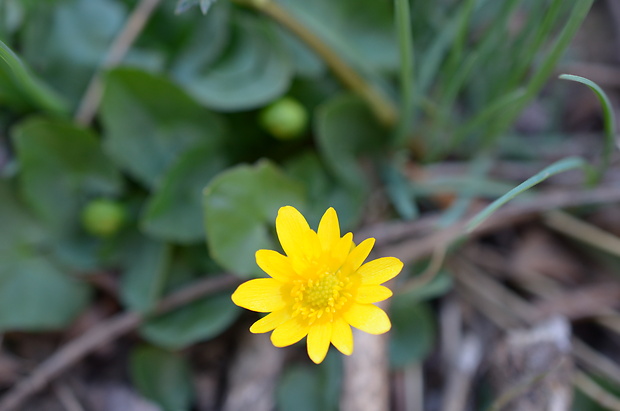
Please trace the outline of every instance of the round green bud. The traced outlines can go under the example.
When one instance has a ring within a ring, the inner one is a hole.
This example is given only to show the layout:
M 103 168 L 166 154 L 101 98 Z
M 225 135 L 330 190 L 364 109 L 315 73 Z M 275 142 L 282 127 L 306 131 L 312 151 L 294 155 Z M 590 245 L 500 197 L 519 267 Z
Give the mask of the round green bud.
M 306 128 L 308 120 L 308 114 L 306 108 L 295 99 L 289 97 L 285 97 L 276 101 L 263 109 L 260 113 L 259 121 L 261 125 L 265 130 L 278 139 L 285 140 L 293 139 L 300 136 Z
M 82 211 L 81 219 L 84 229 L 88 232 L 99 237 L 110 237 L 118 232 L 126 220 L 126 211 L 123 205 L 115 201 L 107 199 L 96 199 L 87 204 Z

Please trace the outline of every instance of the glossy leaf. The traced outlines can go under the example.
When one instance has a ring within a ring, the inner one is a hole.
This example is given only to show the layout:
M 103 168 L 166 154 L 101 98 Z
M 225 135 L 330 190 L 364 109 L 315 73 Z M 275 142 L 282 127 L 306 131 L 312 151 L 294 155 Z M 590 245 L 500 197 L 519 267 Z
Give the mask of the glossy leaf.
M 0 178 L 0 221 L 2 221 L 2 228 L 0 231 L 0 253 L 15 247 L 28 247 L 41 245 L 49 237 L 45 231 L 44 227 L 29 214 L 25 206 L 18 201 L 14 193 L 14 187 L 6 180 Z
M 154 194 L 147 204 L 145 213 L 142 219 L 142 225 L 145 231 L 156 237 L 177 242 L 188 243 L 201 241 L 204 237 L 204 226 L 198 223 L 202 218 L 202 192 L 204 188 L 215 175 L 224 170 L 227 162 L 218 151 L 214 150 L 210 147 L 202 147 L 197 149 L 184 153 L 165 175 L 160 187 Z
M 182 72 L 172 73 L 187 91 L 206 106 L 220 111 L 236 111 L 256 108 L 282 95 L 288 90 L 293 73 L 293 68 L 288 56 L 283 48 L 273 27 L 268 21 L 247 15 L 236 15 L 231 41 L 222 57 L 212 64 L 204 64 Z
M 114 37 L 120 29 L 125 18 L 126 11 L 119 1 L 111 0 L 102 0 L 94 2 L 90 0 L 68 0 L 52 2 L 40 2 L 29 17 L 29 23 L 25 25 L 22 40 L 23 55 L 26 61 L 38 71 L 49 84 L 76 105 L 96 69 L 101 63 Z
M 0 265 L 0 332 L 8 330 L 40 331 L 60 328 L 67 325 L 71 321 L 85 308 L 89 300 L 90 292 L 88 285 L 70 276 L 45 257 L 21 251 L 12 255 L 2 254 L 2 261 Z
M 179 46 L 179 50 L 175 50 L 174 58 L 171 69 L 172 76 L 178 79 L 193 78 L 206 67 L 210 67 L 224 52 L 230 43 L 233 30 L 231 26 L 232 7 L 229 1 L 217 1 L 212 4 L 207 15 L 191 25 L 192 31 Z M 173 22 L 168 22 L 168 27 L 171 23 L 178 22 L 182 16 L 176 15 Z M 184 1 L 188 3 L 196 2 L 202 0 L 180 0 L 179 5 Z
M 124 169 L 134 177 L 149 187 L 157 187 L 170 167 L 188 150 L 198 147 L 209 147 L 215 151 L 221 144 L 224 132 L 223 124 L 218 116 L 207 111 L 166 78 L 134 69 L 122 69 L 118 68 L 109 74 L 105 93 L 102 103 L 102 112 L 104 127 L 106 132 L 105 147 L 113 159 Z
M 206 15 L 210 8 L 217 0 L 178 0 L 178 2 L 175 11 L 177 13 L 181 13 L 194 6 L 199 5 L 202 13 Z
M 71 276 L 46 256 L 42 255 L 39 250 L 44 250 L 51 239 L 45 231 L 44 227 L 28 214 L 24 206 L 20 204 L 13 194 L 11 188 L 6 181 L 0 179 L 0 219 L 2 226 L 0 233 L 0 333 L 7 330 L 18 330 L 37 331 L 61 328 L 76 317 L 88 302 L 90 293 L 88 285 Z
M 190 367 L 186 360 L 179 354 L 149 346 L 140 346 L 133 350 L 130 360 L 130 371 L 132 382 L 143 395 L 156 403 L 165 411 L 189 411 L 194 394 Z
M 255 263 L 254 253 L 261 248 L 274 249 L 276 245 L 272 233 L 277 212 L 280 207 L 286 205 L 300 206 L 304 201 L 304 191 L 302 185 L 285 175 L 271 163 L 265 161 L 252 166 L 243 165 L 228 169 L 213 180 L 205 189 L 203 203 L 207 241 L 212 258 L 225 268 L 242 277 L 248 277 L 252 275 L 264 275 Z
M 318 223 L 325 212 L 327 205 L 335 208 L 338 213 L 340 223 L 342 230 L 352 230 L 359 221 L 362 212 L 363 202 L 358 200 L 356 196 L 342 186 L 328 171 L 317 155 L 313 152 L 307 152 L 293 158 L 285 164 L 287 174 L 304 183 L 307 193 L 307 198 L 312 199 L 307 208 L 305 215 L 312 227 L 317 227 Z
M 172 349 L 181 349 L 196 342 L 210 339 L 218 335 L 230 326 L 238 316 L 241 310 L 230 301 L 230 293 L 223 293 L 207 297 L 187 305 L 170 313 L 148 320 L 140 329 L 142 335 L 154 344 Z
M 316 366 L 311 367 L 296 365 L 286 368 L 278 384 L 276 395 L 278 409 L 282 411 L 313 411 L 317 410 L 328 411 L 335 411 L 339 409 L 340 391 L 342 380 L 342 363 L 340 354 L 332 350 L 328 354 L 324 362 Z
M 390 317 L 392 321 L 392 326 L 391 335 L 389 343 L 389 353 L 390 365 L 394 368 L 401 368 L 413 363 L 423 361 L 433 347 L 436 337 L 435 333 L 434 316 L 430 308 L 423 303 L 419 303 L 406 297 L 397 296 L 393 299 L 390 311 Z
M 327 165 L 341 181 L 348 186 L 362 191 L 368 189 L 367 179 L 359 166 L 358 161 L 361 156 L 379 155 L 388 142 L 388 133 L 374 120 L 374 116 L 362 101 L 352 95 L 340 95 L 321 105 L 316 112 L 315 127 L 318 137 L 318 141 L 323 158 Z
M 315 0 L 311 1 L 301 0 L 276 0 L 288 11 L 305 26 L 316 33 L 340 55 L 353 64 L 368 71 L 385 70 L 395 71 L 399 64 L 398 44 L 395 40 L 391 2 L 371 0 Z
M 136 233 L 126 244 L 127 249 L 125 259 L 125 270 L 122 278 L 120 291 L 122 299 L 129 309 L 143 312 L 153 308 L 160 298 L 170 269 L 171 249 L 169 245 L 140 236 Z
M 64 121 L 33 118 L 17 126 L 13 134 L 20 170 L 20 188 L 27 203 L 41 219 L 55 228 L 65 228 L 76 224 L 79 211 L 89 197 L 100 196 L 111 196 L 117 194 L 121 187 L 120 175 L 103 153 L 95 135 L 91 132 Z
M 31 109 L 40 109 L 52 113 L 60 114 L 65 113 L 67 109 L 64 101 L 42 82 L 30 72 L 30 71 L 14 53 L 0 40 L 0 106 L 8 106 L 21 111 Z

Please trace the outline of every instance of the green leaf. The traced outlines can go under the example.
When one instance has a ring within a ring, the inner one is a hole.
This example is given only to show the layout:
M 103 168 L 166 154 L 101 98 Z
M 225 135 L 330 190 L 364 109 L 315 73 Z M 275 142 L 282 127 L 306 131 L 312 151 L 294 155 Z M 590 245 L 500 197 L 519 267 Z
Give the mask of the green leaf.
M 399 287 L 397 291 L 399 298 L 403 298 L 412 303 L 426 301 L 444 295 L 453 288 L 453 276 L 448 272 L 444 270 L 440 270 L 431 281 L 420 287 L 418 286 L 414 288 Z
M 68 275 L 58 265 L 39 253 L 46 248 L 46 243 L 54 240 L 33 217 L 27 214 L 25 207 L 18 202 L 7 182 L 0 179 L 0 219 L 2 226 L 0 233 L 0 333 L 6 330 L 18 330 L 37 331 L 61 328 L 76 317 L 88 302 L 90 293 L 88 285 Z
M 230 298 L 230 293 L 220 293 L 189 304 L 170 313 L 148 320 L 140 329 L 142 336 L 155 344 L 172 349 L 181 349 L 199 341 L 208 340 L 218 335 L 229 327 L 242 311 L 233 304 Z
M 94 1 L 89 0 L 67 0 L 52 2 L 40 2 L 29 17 L 28 24 L 24 25 L 22 39 L 23 57 L 30 64 L 35 67 L 45 80 L 75 104 L 81 96 L 94 72 L 101 63 L 114 37 L 119 31 L 125 18 L 125 10 L 119 1 L 111 0 Z
M 144 312 L 150 310 L 159 300 L 162 294 L 167 276 L 170 269 L 171 249 L 167 244 L 142 237 L 136 233 L 128 242 L 126 246 L 125 265 L 125 271 L 122 278 L 120 292 L 123 302 L 132 310 Z
M 368 156 L 380 154 L 388 142 L 388 133 L 375 120 L 373 115 L 364 103 L 356 97 L 349 95 L 340 95 L 320 106 L 316 112 L 315 127 L 318 137 L 318 141 L 323 158 L 328 167 L 348 186 L 357 190 L 364 191 L 368 190 L 368 181 L 358 164 L 359 156 L 364 155 Z
M 175 353 L 149 346 L 141 346 L 133 350 L 130 360 L 130 370 L 132 382 L 143 395 L 155 402 L 165 411 L 189 411 L 194 394 L 190 368 L 185 358 Z
M 293 73 L 293 68 L 285 51 L 280 43 L 276 32 L 268 21 L 239 13 L 234 21 L 231 41 L 222 57 L 213 64 L 207 64 L 193 67 L 193 70 L 172 73 L 191 95 L 208 107 L 223 111 L 240 111 L 259 107 L 282 95 L 288 90 Z
M 44 221 L 57 229 L 63 229 L 68 226 L 77 224 L 77 214 L 89 197 L 114 195 L 119 192 L 121 185 L 120 175 L 103 153 L 95 135 L 66 121 L 35 118 L 22 123 L 14 129 L 13 136 L 20 168 L 20 186 L 25 200 L 35 213 Z
M 281 26 L 276 26 L 276 32 L 286 50 L 290 54 L 293 66 L 297 75 L 304 77 L 320 78 L 322 82 L 324 79 L 320 77 L 326 72 L 326 65 L 309 47 L 297 37 Z
M 393 299 L 390 311 L 390 317 L 392 321 L 392 326 L 391 337 L 389 343 L 389 358 L 391 367 L 396 368 L 401 368 L 413 363 L 422 361 L 426 357 L 433 347 L 435 340 L 435 332 L 434 318 L 431 309 L 425 303 L 420 303 L 415 299 L 411 299 L 404 295 L 397 295 Z
M 186 243 L 201 241 L 204 237 L 204 226 L 199 223 L 202 219 L 202 190 L 214 176 L 225 168 L 227 161 L 222 158 L 221 154 L 210 147 L 202 147 L 183 154 L 164 177 L 161 186 L 147 203 L 146 210 L 141 222 L 144 230 L 148 233 L 156 237 L 171 241 Z
M 218 1 L 210 7 L 209 13 L 197 21 L 192 20 L 191 26 L 192 30 L 190 35 L 186 36 L 175 52 L 171 70 L 173 77 L 179 79 L 189 77 L 193 77 L 205 67 L 210 67 L 223 53 L 231 40 L 232 29 L 231 22 L 231 4 L 227 1 Z M 190 18 L 189 12 L 187 16 L 175 16 L 173 21 L 167 21 L 167 27 L 161 27 L 157 34 L 161 35 L 167 32 L 171 24 L 179 24 L 181 17 Z M 169 43 L 168 37 L 164 37 L 160 41 L 165 44 Z M 187 25 L 182 28 L 187 31 Z M 186 0 L 190 2 L 195 0 Z
M 206 15 L 210 8 L 217 0 L 178 0 L 178 2 L 175 11 L 177 13 L 181 13 L 194 6 L 199 5 L 202 13 Z
M 337 411 L 338 408 L 342 378 L 342 362 L 340 356 L 332 350 L 328 354 L 324 362 L 316 366 L 311 367 L 295 365 L 286 368 L 276 389 L 277 409 L 283 411 Z
M 109 73 L 101 110 L 103 122 L 106 133 L 105 147 L 114 160 L 131 175 L 149 187 L 155 187 L 160 183 L 165 174 L 184 152 L 199 147 L 210 147 L 213 152 L 217 152 L 222 143 L 224 128 L 219 117 L 205 110 L 175 85 L 163 77 L 138 70 L 118 68 Z
M 14 108 L 18 110 L 35 109 L 40 109 L 50 113 L 63 114 L 67 112 L 65 102 L 58 97 L 53 91 L 31 73 L 28 69 L 21 61 L 4 43 L 0 41 L 0 106 L 6 105 Z
M 305 216 L 311 225 L 316 228 L 318 223 L 328 207 L 334 207 L 338 213 L 341 230 L 353 229 L 359 221 L 364 204 L 360 201 L 356 201 L 356 197 L 344 188 L 328 171 L 314 152 L 309 151 L 291 159 L 285 166 L 288 175 L 304 183 L 308 197 L 312 199 L 306 208 Z
M 205 190 L 203 202 L 207 240 L 212 258 L 226 269 L 244 278 L 254 275 L 263 275 L 254 261 L 254 253 L 259 249 L 274 249 L 275 243 L 271 234 L 279 208 L 286 205 L 299 206 L 304 203 L 303 186 L 285 175 L 271 163 L 264 161 L 253 166 L 241 165 L 223 172 L 210 183 Z
M 9 330 L 38 331 L 62 328 L 75 318 L 85 307 L 89 300 L 90 293 L 88 285 L 70 277 L 52 262 L 42 256 L 34 254 L 31 250 L 15 250 L 13 255 L 0 254 L 0 333 Z
M 372 71 L 381 70 L 395 71 L 399 65 L 399 55 L 397 43 L 394 39 L 394 21 L 391 2 L 371 0 L 315 0 L 311 1 L 301 0 L 276 0 L 302 24 L 319 36 L 341 56 L 359 68 Z
M 2 228 L 0 231 L 0 253 L 15 247 L 19 248 L 32 246 L 36 247 L 44 243 L 48 236 L 41 225 L 28 214 L 25 207 L 17 201 L 13 193 L 13 190 L 8 181 L 0 179 L 0 221 L 2 221 Z

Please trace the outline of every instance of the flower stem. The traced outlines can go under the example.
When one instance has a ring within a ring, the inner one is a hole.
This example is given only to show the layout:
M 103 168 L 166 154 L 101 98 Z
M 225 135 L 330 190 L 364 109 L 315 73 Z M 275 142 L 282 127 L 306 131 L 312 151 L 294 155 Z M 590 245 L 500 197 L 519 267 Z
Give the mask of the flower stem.
M 366 101 L 380 122 L 389 127 L 396 125 L 398 115 L 398 111 L 395 105 L 378 89 L 365 80 L 352 68 L 331 48 L 314 33 L 283 8 L 275 2 L 270 0 L 231 0 L 235 3 L 255 8 L 271 18 L 296 35 L 323 59 L 337 77 L 349 88 Z

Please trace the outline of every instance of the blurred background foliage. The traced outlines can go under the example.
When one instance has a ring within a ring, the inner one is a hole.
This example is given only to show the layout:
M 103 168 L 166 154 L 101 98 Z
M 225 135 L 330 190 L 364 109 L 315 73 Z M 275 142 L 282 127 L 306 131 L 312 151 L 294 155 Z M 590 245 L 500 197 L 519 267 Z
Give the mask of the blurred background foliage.
M 281 205 L 295 205 L 315 224 L 328 206 L 335 206 L 346 230 L 364 224 L 370 198 L 385 194 L 396 218 L 413 219 L 422 211 L 441 207 L 432 196 L 449 188 L 458 196 L 443 212 L 446 224 L 462 216 L 473 196 L 497 197 L 515 184 L 485 177 L 492 158 L 536 159 L 536 150 L 521 145 L 516 151 L 511 128 L 520 112 L 537 96 L 591 6 L 592 0 L 410 0 L 411 17 L 398 23 L 393 2 L 384 0 L 161 1 L 151 13 L 130 0 L 0 0 L 0 333 L 61 330 L 81 315 L 101 293 L 89 277 L 105 271 L 118 279 L 118 301 L 122 309 L 148 313 L 163 296 L 201 278 L 228 272 L 243 279 L 262 274 L 254 262 L 254 250 L 278 247 L 273 235 L 274 214 Z M 230 300 L 227 291 L 198 300 L 166 315 L 151 318 L 139 329 L 145 344 L 132 349 L 130 374 L 136 388 L 167 410 L 189 409 L 193 399 L 188 364 L 179 351 L 197 342 L 215 338 L 233 325 L 240 313 Z M 434 315 L 426 301 L 451 289 L 450 273 L 443 273 L 422 291 L 397 295 L 392 307 L 393 328 L 389 361 L 397 369 L 427 356 L 435 337 Z M 308 398 L 307 409 L 336 409 L 338 391 L 324 389 L 339 377 L 339 358 L 332 354 L 321 367 L 293 366 L 282 375 L 277 397 L 281 409 L 299 409 L 297 398 Z M 437 163 L 447 159 L 469 162 L 469 174 L 456 181 L 411 181 L 407 165 Z M 140 13 L 148 17 L 136 40 L 116 62 L 109 59 L 114 42 L 130 41 L 123 31 Z

